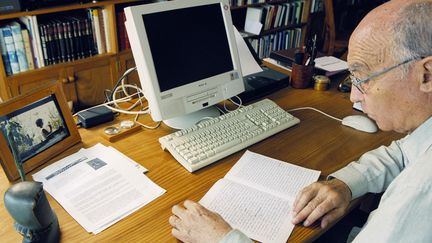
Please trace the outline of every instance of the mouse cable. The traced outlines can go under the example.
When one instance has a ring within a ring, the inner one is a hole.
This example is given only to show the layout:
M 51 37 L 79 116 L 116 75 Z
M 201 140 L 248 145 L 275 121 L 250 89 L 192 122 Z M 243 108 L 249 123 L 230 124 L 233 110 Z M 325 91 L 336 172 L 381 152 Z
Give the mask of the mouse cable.
M 301 107 L 299 108 L 291 109 L 286 112 L 290 112 L 300 110 L 312 110 L 320 113 L 328 117 L 338 121 L 341 122 L 342 122 L 342 119 L 337 118 L 326 113 L 322 111 L 312 107 Z

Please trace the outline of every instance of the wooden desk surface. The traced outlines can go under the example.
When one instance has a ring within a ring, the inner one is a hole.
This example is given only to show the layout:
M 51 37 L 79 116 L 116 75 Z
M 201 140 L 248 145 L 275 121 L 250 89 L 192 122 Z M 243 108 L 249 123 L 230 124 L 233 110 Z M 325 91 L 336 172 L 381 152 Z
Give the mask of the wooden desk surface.
M 147 176 L 160 186 L 167 190 L 164 195 L 97 235 L 87 233 L 51 196 L 47 195 L 51 204 L 59 219 L 62 242 L 177 242 L 170 234 L 171 228 L 167 220 L 171 214 L 171 207 L 187 199 L 199 200 L 217 180 L 223 177 L 240 157 L 244 151 L 240 151 L 194 173 L 189 173 L 168 153 L 161 149 L 158 138 L 174 131 L 163 124 L 158 130 L 143 130 L 111 144 L 100 136 L 102 127 L 87 130 L 80 129 L 84 147 L 89 147 L 99 142 L 116 148 L 137 162 L 149 169 Z M 392 140 L 402 137 L 398 134 L 379 132 L 375 134 L 368 134 L 343 126 L 338 122 L 313 111 L 307 110 L 290 112 L 301 120 L 300 124 L 279 133 L 248 148 L 251 151 L 302 166 L 323 171 L 321 175 L 326 175 L 344 166 L 365 152 L 383 144 L 388 145 Z M 317 108 L 337 117 L 342 117 L 357 113 L 353 110 L 347 93 L 340 93 L 333 89 L 329 91 L 299 90 L 286 88 L 268 96 L 286 110 L 299 107 L 310 106 Z M 18 242 L 23 238 L 13 230 L 13 221 L 7 212 L 1 198 L 0 203 L 0 242 Z M 289 242 L 306 242 L 317 238 L 322 232 L 317 226 L 308 228 L 297 226 L 289 238 Z M 0 176 L 0 192 L 2 196 L 9 185 L 5 175 L 1 171 Z

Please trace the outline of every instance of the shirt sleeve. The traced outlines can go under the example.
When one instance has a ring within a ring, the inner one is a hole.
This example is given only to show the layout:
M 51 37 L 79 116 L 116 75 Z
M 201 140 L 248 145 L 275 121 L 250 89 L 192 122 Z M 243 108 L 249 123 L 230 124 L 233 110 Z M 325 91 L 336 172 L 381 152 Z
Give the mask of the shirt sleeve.
M 245 234 L 240 231 L 236 229 L 232 229 L 221 241 L 220 239 L 219 243 L 252 243 L 252 240 L 248 238 Z
M 432 191 L 430 183 L 425 186 L 412 185 L 404 186 L 401 190 L 400 185 L 397 191 L 398 195 L 404 195 L 402 196 L 390 197 L 380 203 L 379 208 L 371 214 L 367 223 L 353 241 L 354 243 L 359 242 L 432 242 L 432 232 L 430 229 L 432 222 L 432 211 L 430 208 L 430 202 L 432 202 Z
M 378 193 L 385 191 L 388 186 L 393 180 L 402 171 L 405 166 L 404 156 L 400 146 L 402 140 L 392 142 L 389 146 L 382 146 L 376 149 L 366 153 L 357 161 L 351 163 L 345 167 L 328 176 L 336 178 L 347 184 L 352 193 L 352 200 L 369 192 Z

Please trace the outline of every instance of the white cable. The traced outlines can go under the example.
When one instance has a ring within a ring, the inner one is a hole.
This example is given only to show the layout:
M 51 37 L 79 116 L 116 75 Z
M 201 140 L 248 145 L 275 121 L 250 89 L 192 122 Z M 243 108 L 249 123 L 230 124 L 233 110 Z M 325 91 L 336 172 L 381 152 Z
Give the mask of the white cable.
M 338 121 L 341 122 L 342 122 L 342 119 L 337 118 L 326 113 L 322 111 L 312 107 L 301 107 L 299 108 L 291 109 L 286 112 L 288 112 L 300 110 L 307 110 L 307 109 L 315 111 L 320 113 L 328 117 Z
M 223 104 L 225 111 L 230 112 L 236 111 L 237 110 L 242 107 L 243 107 L 241 98 L 237 96 L 233 96 L 236 97 L 239 101 L 239 103 L 238 103 L 234 101 L 231 98 L 227 100 L 231 101 L 233 104 L 237 105 L 236 109 L 232 110 L 228 109 L 226 106 L 226 100 L 224 100 Z
M 75 113 L 74 115 L 73 113 L 73 117 L 77 116 L 80 113 L 94 108 L 103 106 L 115 103 L 112 101 L 108 101 L 110 102 L 107 102 L 97 105 L 94 106 L 80 111 Z M 131 100 L 131 96 L 127 96 L 127 97 L 122 98 L 117 101 L 119 102 L 126 102 Z

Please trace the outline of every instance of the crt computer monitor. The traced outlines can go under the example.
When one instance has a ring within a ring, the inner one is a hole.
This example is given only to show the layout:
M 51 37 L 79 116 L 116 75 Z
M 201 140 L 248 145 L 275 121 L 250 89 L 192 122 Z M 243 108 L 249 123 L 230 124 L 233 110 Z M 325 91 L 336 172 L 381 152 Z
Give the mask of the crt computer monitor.
M 212 105 L 232 97 L 244 91 L 244 87 L 240 65 L 231 17 L 229 4 L 227 0 L 174 0 L 176 1 L 161 2 L 125 8 L 126 20 L 126 28 L 141 84 L 148 102 L 152 118 L 156 121 L 163 121 L 168 125 L 175 128 L 184 128 L 189 127 L 204 117 L 218 115 L 219 113 Z

